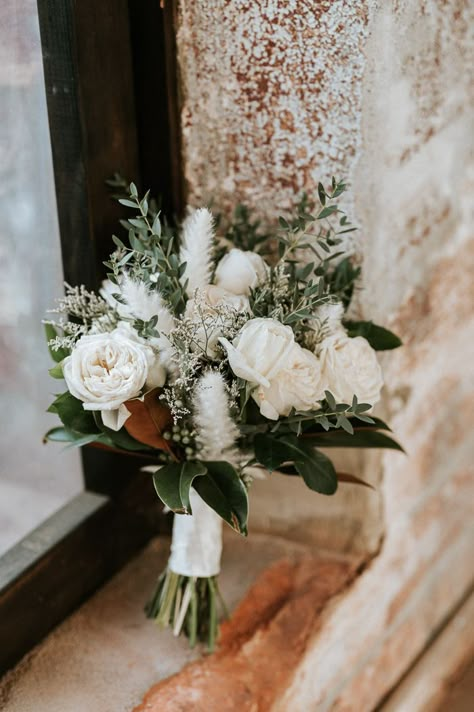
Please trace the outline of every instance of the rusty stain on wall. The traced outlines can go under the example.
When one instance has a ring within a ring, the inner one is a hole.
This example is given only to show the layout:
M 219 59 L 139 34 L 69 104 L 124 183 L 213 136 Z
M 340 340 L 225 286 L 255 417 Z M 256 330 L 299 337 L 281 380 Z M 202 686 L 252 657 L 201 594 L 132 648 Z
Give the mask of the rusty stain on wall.
M 274 219 L 274 211 L 287 211 L 304 190 L 314 192 L 320 178 L 329 179 L 333 173 L 341 175 L 354 160 L 359 142 L 359 120 L 364 62 L 363 46 L 367 35 L 367 24 L 370 2 L 356 3 L 349 1 L 329 2 L 309 0 L 227 2 L 182 0 L 179 5 L 178 46 L 183 95 L 182 126 L 185 175 L 189 202 L 195 204 L 213 200 L 218 208 L 228 212 L 239 200 L 257 208 L 260 216 Z

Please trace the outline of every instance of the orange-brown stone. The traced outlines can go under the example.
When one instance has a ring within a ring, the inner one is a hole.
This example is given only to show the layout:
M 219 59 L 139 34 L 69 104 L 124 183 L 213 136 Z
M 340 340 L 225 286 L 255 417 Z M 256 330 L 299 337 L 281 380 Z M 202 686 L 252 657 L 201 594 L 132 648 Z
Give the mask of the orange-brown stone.
M 318 627 L 318 618 L 329 600 L 344 589 L 356 574 L 356 566 L 346 561 L 317 559 L 310 557 L 303 557 L 294 562 L 284 559 L 271 566 L 256 582 L 230 619 L 222 627 L 220 647 L 216 653 L 184 668 L 181 672 L 153 687 L 135 712 L 178 712 L 192 708 L 194 712 L 234 712 L 256 712 L 268 710 L 284 689 L 297 664 L 303 655 L 310 636 Z

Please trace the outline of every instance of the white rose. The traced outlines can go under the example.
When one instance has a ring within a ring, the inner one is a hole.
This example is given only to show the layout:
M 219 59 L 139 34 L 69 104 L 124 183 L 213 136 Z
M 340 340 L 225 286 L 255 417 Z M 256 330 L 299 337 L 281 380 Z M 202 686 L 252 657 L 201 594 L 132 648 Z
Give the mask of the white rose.
M 185 318 L 189 319 L 196 324 L 196 330 L 195 339 L 200 348 L 204 350 L 209 358 L 215 358 L 218 354 L 217 348 L 222 332 L 226 325 L 230 324 L 236 313 L 249 312 L 250 308 L 248 299 L 244 296 L 234 294 L 214 285 L 208 285 L 202 289 L 196 290 L 195 297 L 187 302 L 184 314 Z M 221 307 L 228 306 L 230 310 L 227 316 Z
M 353 338 L 337 334 L 324 340 L 321 345 L 320 358 L 323 377 L 327 384 L 327 388 L 334 396 L 337 402 L 351 403 L 354 393 L 359 401 L 374 405 L 379 399 L 383 381 L 382 373 L 375 352 L 366 339 L 360 336 Z
M 310 351 L 301 347 L 295 343 L 289 355 L 286 367 L 281 370 L 271 379 L 269 389 L 259 385 L 252 396 L 259 406 L 262 415 L 275 421 L 280 415 L 287 416 L 293 407 L 299 411 L 304 411 L 316 409 L 319 401 L 323 400 L 325 388 L 323 383 L 320 364 L 318 358 Z
M 264 416 L 271 419 L 277 419 L 279 415 L 287 415 L 293 407 L 300 410 L 306 410 L 317 407 L 318 400 L 324 398 L 324 386 L 322 382 L 319 361 L 312 353 L 296 344 L 292 329 L 273 319 L 257 318 L 248 321 L 234 340 L 232 344 L 225 339 L 220 339 L 227 351 L 230 367 L 236 375 L 257 386 L 252 395 Z
M 83 336 L 77 343 L 71 354 L 63 363 L 63 372 L 66 383 L 71 394 L 82 401 L 85 410 L 101 410 L 102 414 L 113 411 L 105 416 L 104 422 L 109 427 L 120 428 L 130 414 L 123 403 L 128 400 L 139 396 L 148 376 L 150 358 L 154 358 L 152 350 L 127 337 L 119 329 L 112 332 Z
M 216 285 L 223 288 L 228 291 L 240 295 L 248 295 L 251 289 L 266 280 L 268 268 L 261 256 L 256 253 L 232 248 L 219 262 L 216 269 L 215 278 Z
M 120 321 L 117 325 L 114 333 L 120 334 L 127 338 L 140 344 L 146 351 L 148 363 L 148 373 L 145 386 L 148 391 L 157 387 L 161 387 L 166 383 L 167 372 L 162 360 L 163 350 L 169 342 L 165 336 L 145 338 L 139 336 L 137 332 L 128 321 Z

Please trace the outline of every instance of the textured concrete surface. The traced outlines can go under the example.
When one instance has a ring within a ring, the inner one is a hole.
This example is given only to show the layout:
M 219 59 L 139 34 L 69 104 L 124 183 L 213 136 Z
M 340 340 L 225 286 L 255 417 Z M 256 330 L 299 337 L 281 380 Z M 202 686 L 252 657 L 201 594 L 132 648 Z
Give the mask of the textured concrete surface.
M 12 671 L 0 681 L 0 709 L 4 712 L 128 712 L 141 701 L 148 688 L 159 680 L 174 674 L 187 663 L 201 655 L 201 650 L 190 651 L 186 639 L 173 637 L 170 631 L 159 629 L 143 615 L 143 606 L 167 557 L 169 542 L 164 538 L 153 542 L 89 601 L 58 628 Z M 308 550 L 300 545 L 274 537 L 256 535 L 246 541 L 229 530 L 225 539 L 222 592 L 229 607 L 232 611 L 262 571 L 274 562 L 282 558 L 292 561 L 302 556 L 308 556 Z
M 270 567 L 256 582 L 223 629 L 221 647 L 213 656 L 190 665 L 177 675 L 160 683 L 148 693 L 142 705 L 136 708 L 135 712 L 177 712 L 189 709 L 190 701 L 195 712 L 266 712 L 282 694 L 294 667 L 303 654 L 309 638 L 320 620 L 322 611 L 335 596 L 341 593 L 355 576 L 356 567 L 348 562 L 306 556 L 293 560 L 283 560 Z
M 428 712 L 448 710 L 455 712 L 472 709 L 474 697 L 474 678 L 470 665 L 474 659 L 474 596 L 471 595 L 439 634 L 428 650 L 416 664 L 382 707 L 380 712 Z

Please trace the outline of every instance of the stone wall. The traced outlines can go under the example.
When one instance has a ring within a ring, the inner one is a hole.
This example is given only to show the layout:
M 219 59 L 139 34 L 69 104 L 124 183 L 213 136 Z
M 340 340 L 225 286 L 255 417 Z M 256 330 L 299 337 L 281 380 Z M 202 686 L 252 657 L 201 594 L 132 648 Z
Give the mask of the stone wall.
M 337 550 L 376 551 L 383 537 L 384 521 L 400 509 L 399 496 L 407 506 L 417 506 L 438 481 L 452 478 L 470 464 L 467 398 L 473 388 L 472 347 L 474 331 L 468 291 L 472 284 L 468 264 L 473 244 L 468 198 L 473 179 L 472 130 L 469 108 L 469 71 L 474 64 L 470 4 L 465 0 L 407 2 L 279 0 L 229 2 L 214 0 L 180 0 L 178 7 L 178 50 L 181 76 L 183 157 L 188 199 L 191 205 L 209 201 L 227 213 L 239 199 L 254 207 L 264 220 L 289 209 L 303 189 L 311 193 L 320 179 L 327 181 L 333 174 L 346 177 L 352 187 L 347 205 L 360 229 L 349 248 L 360 253 L 365 271 L 357 306 L 361 314 L 397 328 L 406 344 L 401 352 L 382 356 L 386 375 L 385 396 L 378 412 L 390 418 L 408 451 L 408 459 L 398 454 L 341 455 L 345 467 L 377 484 L 376 493 L 344 485 L 334 498 L 311 497 L 297 480 L 282 477 L 254 485 L 251 498 L 254 528 L 275 532 Z

